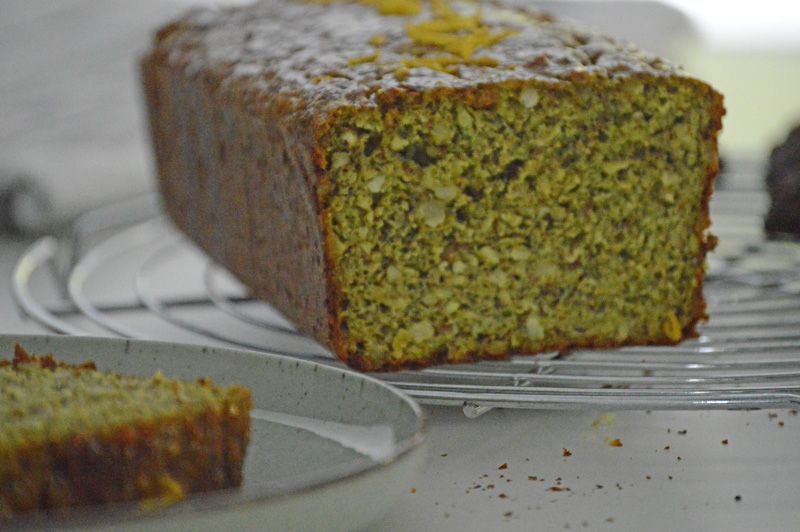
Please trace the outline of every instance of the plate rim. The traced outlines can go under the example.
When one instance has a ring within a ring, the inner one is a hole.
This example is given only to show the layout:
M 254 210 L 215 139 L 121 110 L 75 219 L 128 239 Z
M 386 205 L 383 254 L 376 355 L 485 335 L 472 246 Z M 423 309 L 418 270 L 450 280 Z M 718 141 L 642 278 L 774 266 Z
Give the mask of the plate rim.
M 82 335 L 0 333 L 0 344 L 19 344 L 24 346 L 25 342 L 81 342 L 124 344 L 126 352 L 131 344 L 165 350 L 174 348 L 204 350 L 208 356 L 220 357 L 229 354 L 262 357 L 304 368 L 304 371 L 317 372 L 321 371 L 367 381 L 399 399 L 409 408 L 417 422 L 417 429 L 411 436 L 395 444 L 391 453 L 378 460 L 359 460 L 355 466 L 341 474 L 318 480 L 312 479 L 283 491 L 273 491 L 242 501 L 232 501 L 236 488 L 191 494 L 174 506 L 151 513 L 141 511 L 138 501 L 134 501 L 104 505 L 79 506 L 70 508 L 66 514 L 60 513 L 58 509 L 15 516 L 3 525 L 19 531 L 40 530 L 45 527 L 71 528 L 81 526 L 146 524 L 189 517 L 193 519 L 206 514 L 228 511 L 235 508 L 258 508 L 322 492 L 334 486 L 354 481 L 390 468 L 420 450 L 427 439 L 429 422 L 426 412 L 415 399 L 400 389 L 373 376 L 346 368 L 342 368 L 271 352 L 230 347 L 146 339 Z M 111 515 L 116 516 L 112 524 L 106 519 Z M 0 353 L 0 360 L 11 355 Z

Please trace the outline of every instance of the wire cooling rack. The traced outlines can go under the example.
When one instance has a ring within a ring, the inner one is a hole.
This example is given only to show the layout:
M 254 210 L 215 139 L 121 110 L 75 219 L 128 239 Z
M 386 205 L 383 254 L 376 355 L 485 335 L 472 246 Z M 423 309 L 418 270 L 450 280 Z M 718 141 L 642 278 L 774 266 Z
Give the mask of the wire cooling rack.
M 474 417 L 493 407 L 632 409 L 744 409 L 796 407 L 800 404 L 800 246 L 794 243 L 764 241 L 760 226 L 767 200 L 760 190 L 718 190 L 712 202 L 712 231 L 721 239 L 717 251 L 709 258 L 710 268 L 705 290 L 711 321 L 700 328 L 700 337 L 672 347 L 640 347 L 598 351 L 586 350 L 513 358 L 508 361 L 475 363 L 376 375 L 424 403 L 462 406 L 466 415 Z M 22 313 L 54 332 L 76 335 L 103 335 L 234 346 L 314 360 L 323 364 L 342 365 L 325 348 L 296 333 L 291 324 L 265 303 L 251 298 L 246 288 L 181 236 L 162 215 L 156 197 L 147 196 L 94 211 L 79 219 L 67 238 L 46 237 L 36 242 L 19 258 L 11 285 L 15 300 Z

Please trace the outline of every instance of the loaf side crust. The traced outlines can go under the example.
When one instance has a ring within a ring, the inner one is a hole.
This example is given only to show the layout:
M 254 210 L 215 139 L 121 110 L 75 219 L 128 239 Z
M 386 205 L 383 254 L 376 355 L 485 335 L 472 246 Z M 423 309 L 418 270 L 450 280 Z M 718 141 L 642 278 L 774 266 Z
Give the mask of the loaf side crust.
M 465 62 L 455 74 L 424 68 L 399 69 L 414 47 L 403 30 L 407 17 L 380 16 L 374 9 L 353 3 L 322 5 L 276 0 L 243 9 L 198 10 L 161 30 L 142 65 L 160 184 L 166 208 L 176 225 L 217 261 L 231 270 L 259 297 L 270 302 L 304 332 L 330 348 L 350 366 L 367 371 L 384 371 L 581 347 L 615 347 L 645 343 L 670 344 L 696 335 L 696 325 L 707 317 L 702 292 L 705 255 L 715 242 L 709 230 L 708 203 L 717 171 L 717 136 L 724 112 L 722 97 L 707 84 L 632 46 L 541 14 L 484 5 L 482 15 L 494 27 L 513 27 L 517 33 L 473 54 L 494 67 Z M 400 353 L 378 359 L 362 352 L 351 335 L 345 318 L 350 300 L 343 282 L 340 242 L 330 221 L 338 215 L 331 201 L 338 187 L 333 159 L 343 124 L 374 114 L 381 116 L 385 127 L 391 128 L 392 116 L 451 102 L 476 111 L 493 108 L 509 93 L 521 94 L 531 90 L 567 101 L 580 91 L 601 92 L 630 82 L 650 86 L 676 84 L 697 91 L 697 106 L 707 110 L 708 119 L 699 135 L 706 158 L 697 196 L 696 218 L 684 228 L 692 233 L 697 248 L 691 258 L 690 306 L 680 311 L 677 325 L 666 315 L 664 331 L 626 337 L 598 335 L 577 340 L 556 338 L 500 348 L 484 345 L 461 349 L 437 349 L 422 357 L 405 357 Z M 377 60 L 375 38 L 382 37 Z M 439 52 L 422 53 L 425 60 Z

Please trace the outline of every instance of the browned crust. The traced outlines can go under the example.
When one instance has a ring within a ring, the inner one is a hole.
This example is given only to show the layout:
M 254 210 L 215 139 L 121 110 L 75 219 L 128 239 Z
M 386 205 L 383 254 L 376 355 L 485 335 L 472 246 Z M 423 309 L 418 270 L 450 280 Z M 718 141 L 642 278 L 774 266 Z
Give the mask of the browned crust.
M 390 371 L 423 367 L 433 364 L 508 357 L 512 354 L 467 353 L 421 361 L 386 361 L 377 366 L 369 360 L 349 351 L 347 336 L 338 318 L 342 299 L 324 197 L 328 185 L 325 155 L 325 135 L 340 113 L 353 112 L 353 108 L 340 107 L 326 116 L 307 116 L 302 94 L 288 93 L 278 97 L 235 83 L 218 103 L 246 108 L 254 124 L 261 120 L 263 129 L 274 132 L 283 121 L 294 117 L 291 140 L 280 136 L 261 146 L 288 160 L 286 167 L 270 166 L 271 176 L 262 172 L 254 179 L 251 168 L 240 168 L 245 174 L 245 195 L 248 201 L 244 220 L 235 221 L 235 217 L 218 215 L 214 209 L 232 210 L 221 201 L 186 201 L 180 194 L 191 197 L 192 183 L 183 189 L 180 183 L 191 176 L 192 168 L 178 165 L 167 168 L 160 160 L 173 158 L 170 147 L 180 132 L 163 125 L 168 119 L 154 109 L 162 100 L 174 97 L 164 89 L 163 77 L 183 76 L 180 65 L 168 65 L 158 46 L 142 64 L 150 101 L 150 113 L 159 165 L 159 177 L 167 209 L 176 224 L 212 256 L 246 283 L 258 297 L 267 300 L 297 325 L 299 330 L 327 346 L 349 366 L 366 371 Z M 258 193 L 258 183 L 280 182 L 309 194 L 301 197 L 313 207 L 303 215 L 288 209 L 281 212 L 313 228 L 314 248 L 305 248 L 295 230 L 265 215 L 265 192 Z M 494 103 L 499 85 L 488 83 L 465 89 L 404 90 L 388 88 L 375 94 L 378 105 L 385 109 L 446 93 L 476 107 L 490 106 Z M 691 319 L 682 332 L 684 338 L 696 337 L 696 325 L 707 318 L 702 291 L 705 255 L 714 246 L 715 238 L 703 236 L 709 225 L 708 204 L 719 165 L 714 161 L 708 166 L 702 202 L 702 217 L 693 229 L 704 244 L 697 258 L 697 281 Z M 597 84 L 597 80 L 585 70 L 565 68 L 561 74 L 547 83 L 556 90 L 566 90 L 580 84 Z M 664 338 L 643 339 L 636 342 L 618 343 L 603 339 L 590 339 L 579 345 L 550 344 L 536 352 L 546 352 L 585 347 L 609 348 L 642 343 L 674 343 Z M 708 131 L 710 147 L 716 152 L 716 136 L 724 113 L 721 97 L 705 83 L 683 77 L 687 81 L 704 86 L 713 105 L 713 119 Z M 667 78 L 676 74 L 672 71 L 649 68 L 627 72 L 622 68 L 619 75 Z M 180 29 L 174 25 L 161 32 L 159 42 Z M 206 234 L 218 219 L 219 238 L 211 238 Z M 286 239 L 277 247 L 268 239 L 258 237 L 259 232 L 277 240 Z M 236 224 L 248 226 L 247 234 L 241 234 Z M 503 88 L 527 82 L 502 82 Z M 205 76 L 223 75 L 206 69 Z M 217 177 L 226 180 L 237 179 L 226 174 Z M 192 80 L 183 80 L 187 91 Z
M 249 414 L 252 404 L 250 393 L 242 387 L 233 387 L 220 404 L 196 412 L 143 421 L 125 426 L 110 426 L 103 430 L 89 433 L 74 433 L 63 439 L 30 443 L 0 453 L 0 517 L 8 517 L 36 510 L 52 510 L 63 511 L 77 506 L 163 498 L 174 500 L 185 494 L 239 486 L 242 481 L 242 468 L 249 439 Z M 3 366 L 25 364 L 37 366 L 43 369 L 72 368 L 76 371 L 95 371 L 93 363 L 73 366 L 54 361 L 52 354 L 42 357 L 32 357 L 17 345 L 13 362 L 0 362 Z M 209 381 L 197 381 L 204 385 L 210 385 Z M 177 485 L 181 493 L 174 493 Z
M 0 368 L 8 367 L 10 366 L 15 369 L 21 364 L 33 365 L 43 369 L 70 368 L 76 371 L 93 371 L 97 369 L 93 362 L 88 361 L 80 365 L 69 365 L 54 359 L 52 353 L 40 356 L 32 356 L 23 348 L 19 344 L 15 344 L 13 358 L 10 360 L 4 359 L 0 361 Z
M 718 144 L 718 134 L 722 128 L 722 119 L 726 113 L 723 96 L 704 83 L 697 82 L 706 88 L 711 106 L 711 120 L 706 132 L 707 138 L 703 139 L 708 143 L 708 152 L 716 155 L 706 167 L 705 183 L 701 203 L 701 217 L 698 224 L 694 229 L 696 235 L 703 244 L 697 258 L 697 287 L 694 294 L 694 310 L 693 319 L 683 332 L 684 338 L 692 338 L 697 337 L 696 328 L 697 324 L 708 320 L 707 307 L 703 292 L 705 276 L 705 263 L 707 254 L 715 249 L 718 241 L 714 235 L 706 234 L 711 225 L 710 212 L 710 201 L 716 179 L 719 173 Z

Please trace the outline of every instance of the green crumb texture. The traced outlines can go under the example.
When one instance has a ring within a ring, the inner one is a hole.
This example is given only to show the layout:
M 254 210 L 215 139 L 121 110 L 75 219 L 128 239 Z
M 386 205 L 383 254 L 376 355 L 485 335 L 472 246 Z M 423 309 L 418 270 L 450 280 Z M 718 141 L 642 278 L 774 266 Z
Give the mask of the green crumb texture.
M 386 369 L 573 347 L 678 342 L 704 314 L 699 300 L 705 251 L 708 247 L 706 203 L 710 190 L 708 169 L 717 167 L 714 95 L 705 85 L 691 80 L 641 76 L 561 87 L 530 83 L 495 88 L 489 106 L 469 106 L 453 91 L 431 91 L 424 98 L 398 102 L 388 109 L 360 109 L 340 115 L 326 137 L 329 182 L 320 199 L 324 205 L 339 298 L 334 313 L 346 359 L 366 369 Z
M 0 361 L 0 520 L 31 511 L 138 500 L 147 512 L 181 500 L 188 493 L 241 484 L 241 468 L 249 435 L 250 393 L 241 387 L 220 388 L 205 380 L 192 383 L 168 379 L 159 374 L 150 379 L 137 379 L 97 371 L 91 362 L 77 367 L 55 362 L 52 355 L 34 358 L 17 345 L 14 360 Z
M 383 0 L 263 0 L 238 9 L 196 11 L 162 29 L 141 65 L 162 197 L 170 219 L 212 258 L 235 274 L 256 296 L 269 302 L 302 332 L 326 346 L 350 366 L 364 371 L 388 371 L 577 348 L 676 343 L 695 334 L 696 323 L 706 318 L 702 289 L 705 255 L 715 243 L 709 229 L 708 204 L 718 167 L 717 138 L 724 112 L 721 96 L 705 83 L 627 43 L 538 12 L 468 1 L 387 2 Z

